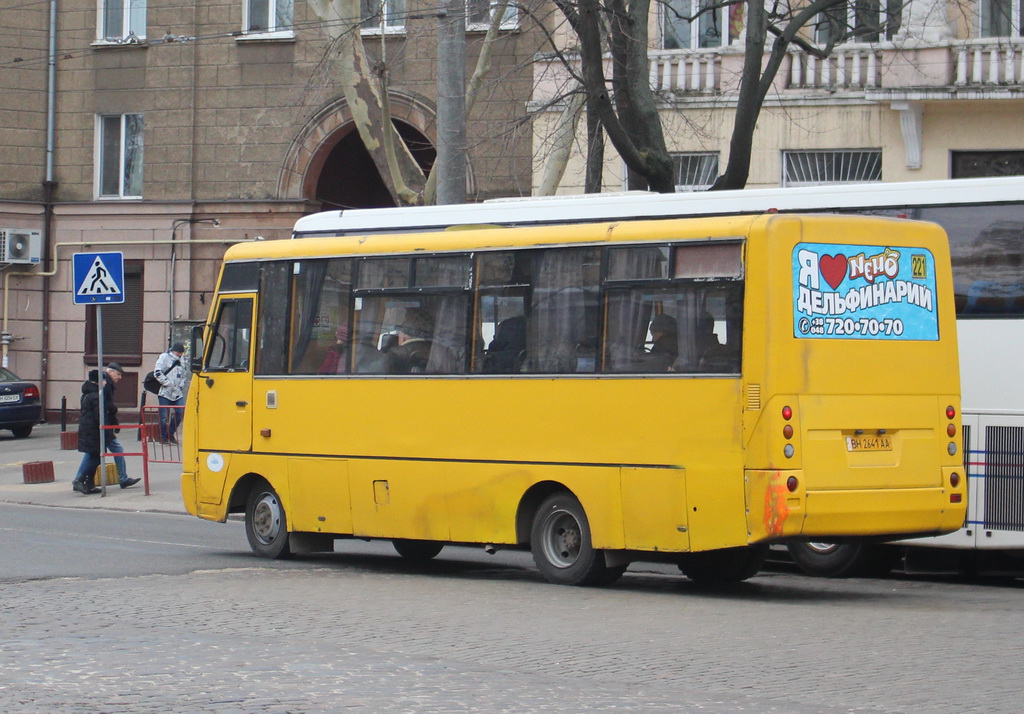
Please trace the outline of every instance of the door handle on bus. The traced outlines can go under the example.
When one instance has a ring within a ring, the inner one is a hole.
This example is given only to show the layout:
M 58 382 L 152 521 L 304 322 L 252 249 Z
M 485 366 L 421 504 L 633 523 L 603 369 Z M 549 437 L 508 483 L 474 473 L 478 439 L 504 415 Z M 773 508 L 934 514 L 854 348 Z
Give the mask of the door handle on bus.
M 248 405 L 248 401 L 236 401 L 236 406 L 239 407 L 244 407 Z

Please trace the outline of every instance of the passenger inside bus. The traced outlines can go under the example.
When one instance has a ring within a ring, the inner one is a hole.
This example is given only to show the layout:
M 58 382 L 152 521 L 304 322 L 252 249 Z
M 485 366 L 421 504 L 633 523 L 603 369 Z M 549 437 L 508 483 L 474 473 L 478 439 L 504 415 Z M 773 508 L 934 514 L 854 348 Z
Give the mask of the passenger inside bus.
M 519 372 L 524 361 L 527 340 L 526 333 L 526 318 L 522 315 L 516 315 L 501 321 L 497 326 L 493 339 L 488 347 L 485 357 L 484 372 L 489 374 Z
M 430 357 L 434 327 L 432 315 L 422 308 L 411 307 L 406 309 L 403 320 L 397 327 L 397 344 L 387 351 L 390 374 L 411 374 L 426 373 Z
M 648 353 L 650 357 L 649 366 L 652 371 L 669 371 L 676 361 L 678 354 L 677 324 L 675 318 L 665 313 L 660 313 L 651 321 L 649 329 L 652 337 L 652 343 Z
M 338 374 L 345 373 L 348 368 L 348 325 L 343 323 L 336 329 L 336 342 L 329 347 L 321 364 L 318 370 L 318 374 Z

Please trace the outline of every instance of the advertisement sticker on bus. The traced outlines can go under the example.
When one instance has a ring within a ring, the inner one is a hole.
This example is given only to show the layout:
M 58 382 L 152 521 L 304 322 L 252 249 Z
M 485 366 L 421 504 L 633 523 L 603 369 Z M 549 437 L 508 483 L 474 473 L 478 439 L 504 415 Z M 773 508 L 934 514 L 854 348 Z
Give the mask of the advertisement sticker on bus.
M 827 339 L 938 340 L 935 264 L 931 251 L 923 248 L 801 243 L 795 246 L 793 254 L 794 314 L 794 337 Z

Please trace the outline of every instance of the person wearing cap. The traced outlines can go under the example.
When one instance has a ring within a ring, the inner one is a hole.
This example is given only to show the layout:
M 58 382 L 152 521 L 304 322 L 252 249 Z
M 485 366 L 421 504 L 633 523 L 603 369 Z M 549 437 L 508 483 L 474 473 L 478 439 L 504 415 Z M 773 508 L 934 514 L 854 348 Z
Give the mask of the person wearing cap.
M 117 429 L 105 429 L 103 441 L 100 437 L 99 400 L 99 370 L 91 370 L 82 387 L 81 409 L 78 434 L 78 449 L 84 455 L 73 483 L 73 489 L 86 495 L 100 491 L 94 486 L 94 474 L 100 462 L 101 444 L 105 444 L 105 451 L 115 454 L 114 459 L 121 489 L 137 484 L 141 479 L 128 477 L 125 458 L 119 455 L 126 450 L 117 438 Z M 104 426 L 115 426 L 119 423 L 117 416 L 118 409 L 114 401 L 114 391 L 125 371 L 117 362 L 112 362 L 102 370 L 103 386 Z
M 652 362 L 652 370 L 657 371 L 671 370 L 678 356 L 678 350 L 677 321 L 671 316 L 664 313 L 658 313 L 650 323 L 650 331 L 652 338 L 652 343 L 649 352 Z
M 185 348 L 182 342 L 176 342 L 157 359 L 154 370 L 154 376 L 161 385 L 158 395 L 160 432 L 161 443 L 177 444 L 176 434 L 178 427 L 182 421 L 186 382 L 187 377 L 183 360 Z
M 433 336 L 433 319 L 429 312 L 421 308 L 407 308 L 402 322 L 396 328 L 398 338 L 397 345 L 387 352 L 390 374 L 425 373 L 431 350 L 431 340 Z

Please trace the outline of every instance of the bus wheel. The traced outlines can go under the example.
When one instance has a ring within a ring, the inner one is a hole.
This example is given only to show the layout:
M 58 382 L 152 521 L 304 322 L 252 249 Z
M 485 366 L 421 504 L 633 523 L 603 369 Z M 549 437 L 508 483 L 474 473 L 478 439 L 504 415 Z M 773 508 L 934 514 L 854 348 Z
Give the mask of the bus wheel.
M 900 555 L 899 549 L 895 547 L 858 542 L 844 543 L 812 542 L 792 542 L 787 544 L 787 548 L 793 560 L 800 570 L 806 574 L 819 577 L 884 577 L 897 565 Z
M 392 542 L 394 548 L 400 556 L 408 560 L 415 561 L 427 561 L 437 556 L 443 548 L 445 544 L 434 541 L 403 539 L 394 539 Z
M 754 576 L 763 565 L 770 550 L 767 545 L 747 546 L 683 554 L 678 563 L 679 570 L 687 577 L 695 582 L 707 584 L 722 584 L 742 582 Z
M 250 546 L 254 553 L 266 558 L 277 559 L 287 558 L 291 555 L 285 510 L 281 504 L 278 496 L 272 487 L 265 482 L 261 482 L 258 486 L 252 489 L 248 495 L 245 518 L 246 532 Z
M 608 584 L 610 580 L 603 553 L 592 547 L 589 526 L 583 507 L 575 497 L 567 492 L 555 493 L 543 501 L 535 516 L 531 531 L 531 548 L 537 567 L 545 579 L 555 584 L 574 585 L 587 585 Z

